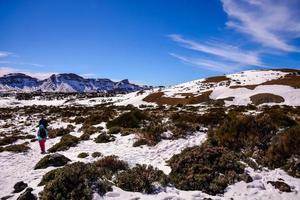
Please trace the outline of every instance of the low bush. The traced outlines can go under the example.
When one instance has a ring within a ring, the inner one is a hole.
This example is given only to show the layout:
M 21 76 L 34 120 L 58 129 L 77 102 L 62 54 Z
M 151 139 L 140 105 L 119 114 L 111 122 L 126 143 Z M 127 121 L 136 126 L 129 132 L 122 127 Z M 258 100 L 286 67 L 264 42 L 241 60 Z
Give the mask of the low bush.
M 242 174 L 244 173 L 244 166 L 239 163 L 239 159 L 237 154 L 223 147 L 212 147 L 208 145 L 204 145 L 196 147 L 188 148 L 183 151 L 179 154 L 173 156 L 168 162 L 172 170 L 169 177 L 171 181 L 177 188 L 185 190 L 200 190 L 211 195 L 215 195 L 219 193 L 223 193 L 225 188 L 229 185 L 243 178 Z
M 116 118 L 110 121 L 108 121 L 107 126 L 109 128 L 116 126 L 118 127 L 127 128 L 139 128 L 142 121 L 142 120 L 146 120 L 148 117 L 141 111 L 137 109 L 134 109 L 134 110 L 122 114 Z
M 92 199 L 93 194 L 96 192 L 101 195 L 105 194 L 108 191 L 112 191 L 111 185 L 107 182 L 99 178 L 98 174 L 97 169 L 94 165 L 90 164 L 86 164 L 79 162 L 64 166 L 66 167 L 60 169 L 50 173 L 49 171 L 47 174 L 47 178 L 43 178 L 45 184 L 44 191 L 40 193 L 40 198 L 44 200 L 61 199 L 77 199 L 88 200 Z
M 63 155 L 57 153 L 53 154 L 47 155 L 40 160 L 35 166 L 34 169 L 43 169 L 51 166 L 55 167 L 59 167 L 67 164 L 71 160 Z
M 197 118 L 198 123 L 199 123 L 205 126 L 214 126 L 219 124 L 219 123 L 223 121 L 226 116 L 225 110 L 222 108 L 214 108 L 210 109 L 205 113 Z
M 117 126 L 112 126 L 114 127 L 110 127 L 108 131 L 108 134 L 116 134 L 120 133 L 122 129 L 121 128 Z
M 22 143 L 24 144 L 19 144 L 11 145 L 4 147 L 0 149 L 0 153 L 2 151 L 7 151 L 11 152 L 18 153 L 28 152 L 30 149 L 31 148 L 27 146 L 27 143 Z
M 160 142 L 162 138 L 161 135 L 164 131 L 164 129 L 161 124 L 149 123 L 151 124 L 145 127 L 144 127 L 138 135 L 140 138 L 138 139 L 142 139 L 147 142 L 148 145 L 153 146 Z
M 98 152 L 93 152 L 92 155 L 93 158 L 101 157 L 102 155 L 102 153 Z
M 67 150 L 71 147 L 74 147 L 75 146 L 79 143 L 79 139 L 77 137 L 67 134 L 68 135 L 64 135 L 61 139 L 60 142 L 51 147 L 48 151 L 54 153 L 52 152 L 63 151 Z
M 265 157 L 269 167 L 275 168 L 277 167 L 281 167 L 286 164 L 287 160 L 288 159 L 292 157 L 294 155 L 300 155 L 300 150 L 299 146 L 300 142 L 300 125 L 298 125 L 290 128 L 276 135 L 272 140 L 271 144 L 266 152 L 266 157 Z
M 260 115 L 256 117 L 240 114 L 235 112 L 231 112 L 223 121 L 221 125 L 215 130 L 213 129 L 209 131 L 209 139 L 212 143 L 216 143 L 220 146 L 224 146 L 234 150 L 238 150 L 241 148 L 247 148 L 247 147 L 251 148 L 257 145 L 261 149 L 266 149 L 268 144 L 268 143 L 275 134 L 277 129 L 271 117 L 267 114 Z
M 153 166 L 140 165 L 136 165 L 134 168 L 123 171 L 116 176 L 116 180 L 115 181 L 117 186 L 126 191 L 138 192 L 149 193 L 147 194 L 155 193 L 156 189 L 154 183 L 158 182 L 162 185 L 166 185 L 168 183 L 168 179 L 167 177 L 162 171 L 152 167 Z
M 61 128 L 54 129 L 50 129 L 48 130 L 49 136 L 49 138 L 53 138 L 66 135 L 70 133 L 72 130 L 70 129 L 61 127 Z
M 133 143 L 133 147 L 136 147 L 144 145 L 150 145 L 147 140 L 143 138 L 140 138 Z
M 106 143 L 111 142 L 115 140 L 115 137 L 112 135 L 104 133 L 102 133 L 98 136 L 96 137 L 94 141 L 97 143 Z
M 14 135 L 10 136 L 6 136 L 0 139 L 0 146 L 2 146 L 6 145 L 11 144 L 17 141 L 19 138 L 18 136 L 12 136 Z
M 107 156 L 101 159 L 94 162 L 94 165 L 98 168 L 106 169 L 112 172 L 113 173 L 115 173 L 121 170 L 125 170 L 128 169 L 128 164 L 126 162 L 119 160 L 117 156 L 111 155 L 113 156 Z
M 81 152 L 83 153 L 79 153 L 77 157 L 80 158 L 85 158 L 89 156 L 89 154 L 85 152 Z

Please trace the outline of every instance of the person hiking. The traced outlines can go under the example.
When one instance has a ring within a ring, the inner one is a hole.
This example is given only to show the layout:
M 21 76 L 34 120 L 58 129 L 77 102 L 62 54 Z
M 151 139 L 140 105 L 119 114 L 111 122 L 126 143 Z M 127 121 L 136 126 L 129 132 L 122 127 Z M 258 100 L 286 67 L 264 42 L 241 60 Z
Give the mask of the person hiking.
M 41 154 L 45 154 L 46 153 L 45 148 L 45 143 L 47 138 L 48 140 L 48 132 L 46 128 L 44 127 L 45 126 L 41 124 L 39 127 L 37 135 L 37 139 L 38 139 L 41 151 Z
M 40 121 L 39 122 L 38 127 L 41 125 L 43 125 L 46 130 L 48 126 L 48 121 L 43 117 L 45 116 L 42 116 Z

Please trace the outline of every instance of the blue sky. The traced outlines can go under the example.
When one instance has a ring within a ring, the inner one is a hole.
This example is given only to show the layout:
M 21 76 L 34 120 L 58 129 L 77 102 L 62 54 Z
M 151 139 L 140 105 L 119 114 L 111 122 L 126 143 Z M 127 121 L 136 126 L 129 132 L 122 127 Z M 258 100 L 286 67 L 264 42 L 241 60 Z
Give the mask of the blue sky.
M 166 85 L 178 83 L 213 75 L 217 75 L 249 69 L 284 67 L 300 68 L 300 0 L 283 1 L 269 0 L 211 0 L 207 1 L 191 0 L 75 0 L 0 0 L 0 75 L 11 72 L 24 72 L 42 79 L 52 73 L 72 72 L 88 77 L 110 78 L 114 80 L 127 79 L 137 83 L 155 85 Z

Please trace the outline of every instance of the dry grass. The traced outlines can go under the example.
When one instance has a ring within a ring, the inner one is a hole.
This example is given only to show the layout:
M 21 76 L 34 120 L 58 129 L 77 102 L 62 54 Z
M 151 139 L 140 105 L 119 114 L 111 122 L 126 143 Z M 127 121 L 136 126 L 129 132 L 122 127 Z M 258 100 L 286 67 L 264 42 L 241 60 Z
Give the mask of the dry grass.
M 259 93 L 261 94 L 257 94 L 250 97 L 251 100 L 253 104 L 258 105 L 265 103 L 279 103 L 284 102 L 284 98 L 278 95 L 276 95 L 269 93 Z
M 205 79 L 202 83 L 218 83 L 223 81 L 227 81 L 231 79 L 225 76 L 213 76 L 215 77 L 210 77 Z
M 212 91 L 206 91 L 208 92 L 204 92 L 200 95 L 196 95 L 198 96 L 192 94 L 189 96 L 186 97 L 188 98 L 180 98 L 166 97 L 162 96 L 165 94 L 163 92 L 159 92 L 151 94 L 147 96 L 143 99 L 143 101 L 156 103 L 159 105 L 167 104 L 168 105 L 176 105 L 180 104 L 184 105 L 189 104 L 195 104 L 208 102 L 212 99 L 208 98 Z M 182 93 L 185 95 L 187 95 L 186 93 Z
M 300 75 L 296 75 L 299 74 L 299 70 L 296 70 L 292 71 L 294 69 L 290 69 L 291 71 L 282 71 L 285 72 L 290 72 L 292 73 L 288 74 L 284 77 L 279 79 L 275 79 L 273 80 L 267 81 L 261 84 L 251 85 L 242 85 L 230 86 L 230 88 L 245 88 L 253 90 L 258 86 L 261 85 L 285 85 L 290 86 L 296 89 L 299 88 L 300 88 Z

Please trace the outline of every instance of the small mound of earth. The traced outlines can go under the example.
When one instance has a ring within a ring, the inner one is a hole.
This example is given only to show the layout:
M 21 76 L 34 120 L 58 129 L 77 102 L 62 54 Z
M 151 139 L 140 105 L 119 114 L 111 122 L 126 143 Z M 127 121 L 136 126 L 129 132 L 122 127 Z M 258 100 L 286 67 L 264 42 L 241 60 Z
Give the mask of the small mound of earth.
M 44 157 L 38 162 L 34 168 L 35 169 L 43 169 L 52 166 L 57 167 L 64 166 L 66 164 L 71 160 L 63 155 L 56 153 L 54 154 L 48 155 Z
M 275 95 L 271 93 L 260 93 L 255 95 L 254 95 L 250 97 L 250 99 L 254 105 L 259 105 L 265 103 L 280 103 L 284 102 L 284 98 L 278 95 Z
M 18 193 L 22 191 L 26 188 L 27 188 L 28 184 L 27 184 L 22 181 L 19 182 L 18 182 L 14 185 L 14 189 L 13 193 Z
M 282 192 L 291 192 L 291 187 L 287 184 L 285 182 L 279 181 L 269 181 L 266 183 L 270 184 L 269 183 L 277 189 L 281 191 Z
M 27 188 L 25 192 L 20 195 L 17 199 L 18 200 L 35 200 L 38 198 L 30 192 L 34 191 L 33 190 L 32 188 Z

